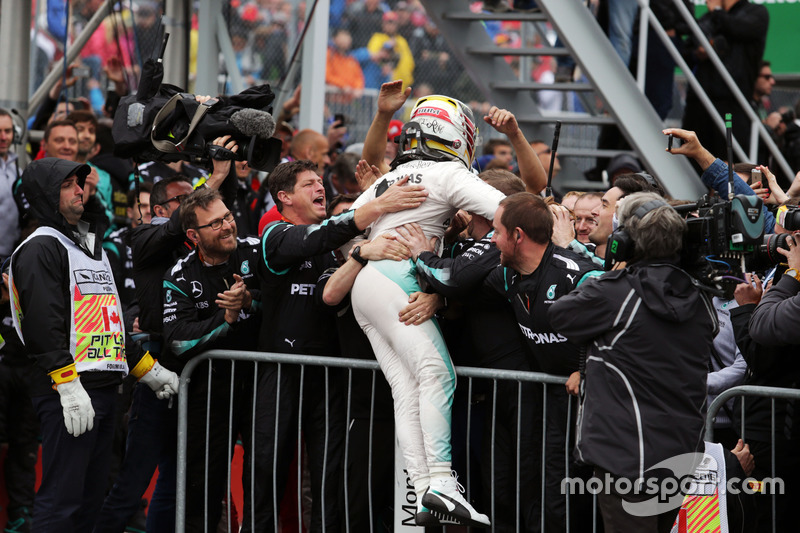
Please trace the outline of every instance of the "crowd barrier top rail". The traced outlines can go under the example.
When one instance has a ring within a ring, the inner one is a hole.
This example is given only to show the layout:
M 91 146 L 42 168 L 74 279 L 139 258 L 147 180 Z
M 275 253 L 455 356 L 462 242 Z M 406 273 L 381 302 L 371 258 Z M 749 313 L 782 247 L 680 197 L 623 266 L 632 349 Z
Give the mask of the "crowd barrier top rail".
M 376 360 L 370 360 L 339 357 L 303 355 L 252 351 L 240 351 L 215 349 L 206 351 L 192 358 L 186 365 L 181 373 L 178 400 L 178 455 L 176 496 L 177 500 L 176 531 L 181 532 L 185 530 L 185 513 L 184 505 L 186 494 L 186 457 L 184 451 L 187 445 L 187 419 L 189 382 L 195 369 L 202 364 L 214 360 L 309 366 L 320 366 L 361 370 L 378 371 L 380 367 Z M 566 383 L 567 377 L 550 375 L 545 373 L 465 367 L 455 366 L 457 376 L 465 378 L 504 380 L 562 386 Z
M 708 408 L 706 416 L 705 431 L 705 440 L 713 442 L 713 422 L 718 412 L 724 404 L 733 398 L 740 396 L 761 397 L 766 397 L 776 399 L 800 399 L 800 389 L 791 389 L 775 387 L 748 385 L 741 385 L 725 390 L 718 395 Z
M 254 362 L 277 363 L 359 369 L 372 370 L 380 370 L 377 361 L 342 357 L 317 356 L 253 351 L 239 351 L 215 349 L 206 351 L 191 359 L 184 368 L 181 375 L 181 393 L 184 389 L 185 376 L 191 376 L 192 371 L 203 362 L 212 359 Z M 538 372 L 528 372 L 456 366 L 457 375 L 464 377 L 492 379 L 500 379 L 560 385 L 566 384 L 567 378 Z

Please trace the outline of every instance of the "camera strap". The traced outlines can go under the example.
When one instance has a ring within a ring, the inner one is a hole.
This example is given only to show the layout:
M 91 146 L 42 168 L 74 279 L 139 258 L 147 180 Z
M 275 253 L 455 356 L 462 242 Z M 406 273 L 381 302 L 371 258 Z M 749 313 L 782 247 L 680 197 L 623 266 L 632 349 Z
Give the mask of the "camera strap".
M 207 112 L 219 101 L 217 98 L 212 98 L 200 104 L 197 108 L 191 120 L 187 134 L 176 143 L 171 141 L 156 139 L 155 134 L 157 127 L 177 106 L 179 101 L 188 96 L 182 92 L 172 96 L 157 114 L 153 122 L 150 136 L 153 146 L 160 151 L 167 153 L 179 153 L 183 151 L 186 144 L 199 123 Z

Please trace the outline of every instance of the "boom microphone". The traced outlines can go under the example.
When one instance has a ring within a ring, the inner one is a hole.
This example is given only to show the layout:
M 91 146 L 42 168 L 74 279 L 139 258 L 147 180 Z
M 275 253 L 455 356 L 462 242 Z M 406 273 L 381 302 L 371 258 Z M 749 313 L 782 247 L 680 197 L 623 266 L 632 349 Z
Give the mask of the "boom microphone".
M 233 113 L 230 118 L 230 123 L 240 131 L 244 135 L 249 137 L 254 136 L 264 139 L 268 139 L 272 137 L 276 127 L 275 121 L 271 114 L 260 110 L 249 108 L 244 108 Z

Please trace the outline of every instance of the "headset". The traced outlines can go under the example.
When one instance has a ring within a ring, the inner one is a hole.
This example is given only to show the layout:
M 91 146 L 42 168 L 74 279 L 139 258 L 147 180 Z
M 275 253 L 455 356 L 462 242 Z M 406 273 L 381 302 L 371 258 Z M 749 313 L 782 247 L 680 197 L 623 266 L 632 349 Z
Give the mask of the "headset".
M 661 187 L 652 175 L 644 171 L 640 171 L 633 174 L 644 179 L 655 191 L 659 191 L 663 189 Z
M 607 243 L 604 268 L 607 271 L 612 270 L 614 266 L 618 263 L 631 260 L 634 256 L 635 244 L 624 225 L 620 225 L 609 237 Z M 653 199 L 643 204 L 634 211 L 629 218 L 641 219 L 650 212 L 664 206 L 670 206 L 665 201 Z
M 12 131 L 13 129 L 11 144 L 14 145 L 14 152 L 21 156 L 16 158 L 14 162 L 17 176 L 17 184 L 21 182 L 20 161 L 20 157 L 24 154 L 24 150 L 20 150 L 20 146 L 27 133 L 27 123 L 20 113 L 15 108 L 8 109 L 0 107 L 0 111 L 4 111 L 3 116 L 10 116 L 12 123 Z M 11 189 L 14 190 L 16 185 Z
M 8 116 L 12 119 L 13 135 L 11 143 L 15 145 L 20 145 L 25 134 L 26 125 L 25 121 L 19 112 L 15 109 L 4 108 L 0 107 L 0 114 L 4 116 Z

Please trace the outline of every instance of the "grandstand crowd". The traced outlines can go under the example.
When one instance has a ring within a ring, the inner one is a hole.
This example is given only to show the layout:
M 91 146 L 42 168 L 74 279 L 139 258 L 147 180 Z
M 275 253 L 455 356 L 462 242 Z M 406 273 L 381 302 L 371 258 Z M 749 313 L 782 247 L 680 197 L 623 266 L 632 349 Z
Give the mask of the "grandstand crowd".
M 737 399 L 723 404 L 714 421 L 714 443 L 704 443 L 705 411 L 717 395 L 740 384 L 797 389 L 800 367 L 793 353 L 800 341 L 793 326 L 800 297 L 800 147 L 800 127 L 792 109 L 775 108 L 769 100 L 776 79 L 763 55 L 768 23 L 764 7 L 744 0 L 710 0 L 699 25 L 719 46 L 724 64 L 797 175 L 780 172 L 762 142 L 757 161 L 728 161 L 724 139 L 690 90 L 682 128 L 662 128 L 672 157 L 689 158 L 712 197 L 728 200 L 729 168 L 735 193 L 751 199 L 759 234 L 777 243 L 767 260 L 714 293 L 689 282 L 680 256 L 688 223 L 672 207 L 695 203 L 696 198 L 673 198 L 618 141 L 619 156 L 598 163 L 588 190 L 566 190 L 557 178 L 562 165 L 548 140 L 526 138 L 514 114 L 485 101 L 418 0 L 331 0 L 326 79 L 330 92 L 323 131 L 297 128 L 301 85 L 273 113 L 274 165 L 252 168 L 244 154 L 247 137 L 226 131 L 205 139 L 211 150 L 200 157 L 119 155 L 122 107 L 140 87 L 144 62 L 158 53 L 163 5 L 153 0 L 137 0 L 108 16 L 32 117 L 25 117 L 27 144 L 18 114 L 0 108 L 0 257 L 3 275 L 0 335 L 0 440 L 4 449 L 5 532 L 175 532 L 179 377 L 188 363 L 209 349 L 378 360 L 382 373 L 310 364 L 216 360 L 197 365 L 187 386 L 185 530 L 191 531 L 393 531 L 397 518 L 433 530 L 568 531 L 684 531 L 697 503 L 682 494 L 676 505 L 632 518 L 625 506 L 645 500 L 616 491 L 594 502 L 590 494 L 564 491 L 566 479 L 642 480 L 651 466 L 686 452 L 717 458 L 719 479 L 783 479 L 781 494 L 731 492 L 710 504 L 722 530 L 789 531 L 800 469 L 795 400 Z M 230 1 L 223 8 L 237 64 L 250 90 L 284 81 L 292 39 L 302 32 L 302 8 L 286 0 Z M 668 4 L 653 0 L 650 6 L 680 44 L 719 113 L 733 111 L 735 138 L 749 145 L 744 112 Z M 591 1 L 618 55 L 634 70 L 636 1 Z M 34 39 L 37 87 L 51 66 L 63 62 L 59 33 L 51 28 Z M 505 379 L 456 379 L 453 366 L 553 375 L 567 385 Z M 545 57 L 534 65 L 529 79 L 548 83 L 582 79 L 573 62 Z M 369 89 L 377 95 L 365 136 L 358 138 L 351 117 L 328 112 L 359 101 Z M 521 47 L 519 22 L 492 22 L 485 26 L 497 45 Z M 473 12 L 535 12 L 535 1 L 471 2 Z M 74 31 L 87 23 L 102 1 L 67 2 Z M 242 504 L 230 486 L 233 449 L 242 447 L 241 474 Z M 395 453 L 402 454 L 407 507 L 395 500 Z M 646 94 L 663 120 L 671 110 L 671 97 L 653 89 Z M 651 75 L 672 87 L 674 63 L 666 62 Z M 567 103 L 540 90 L 539 105 L 560 109 Z M 197 107 L 222 105 L 213 96 L 190 96 Z M 197 16 L 192 19 L 192 63 L 197 63 Z M 617 249 L 627 228 L 628 256 Z M 760 31 L 741 32 L 742 19 Z

